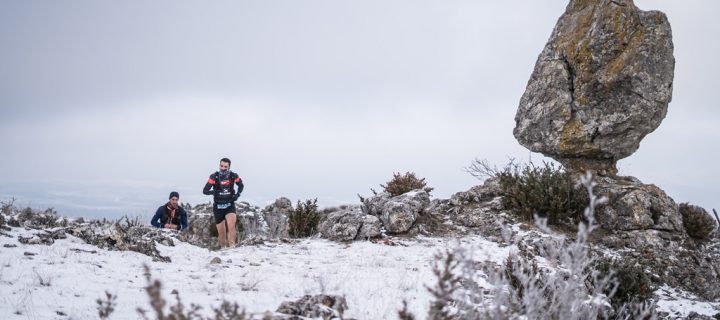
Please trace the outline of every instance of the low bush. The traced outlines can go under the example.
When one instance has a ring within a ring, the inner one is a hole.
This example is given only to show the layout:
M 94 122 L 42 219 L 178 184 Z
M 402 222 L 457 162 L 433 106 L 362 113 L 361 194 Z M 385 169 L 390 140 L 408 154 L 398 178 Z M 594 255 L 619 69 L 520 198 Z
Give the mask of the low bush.
M 406 172 L 403 176 L 399 173 L 393 173 L 393 178 L 384 185 L 382 183 L 380 186 L 393 197 L 403 194 L 416 189 L 421 189 L 429 193 L 434 189 L 430 187 L 427 187 L 427 183 L 425 182 L 425 178 L 418 179 L 413 172 Z
M 491 167 L 484 161 L 475 160 L 473 164 L 466 170 L 478 178 L 493 177 L 498 179 L 501 189 L 502 201 L 504 208 L 524 220 L 532 221 L 536 215 L 542 218 L 547 218 L 549 225 L 562 226 L 573 229 L 583 218 L 583 212 L 588 201 L 588 192 L 578 186 L 572 174 L 568 172 L 561 167 L 544 161 L 542 166 L 537 166 L 532 163 L 525 165 L 519 165 L 512 161 L 502 169 Z
M 317 231 L 320 216 L 318 212 L 317 199 L 312 200 L 306 200 L 305 203 L 298 201 L 296 208 L 289 212 L 288 216 L 289 234 L 291 237 L 296 238 L 308 237 L 314 235 Z
M 610 277 L 617 285 L 613 292 L 610 288 L 606 288 L 605 293 L 610 296 L 612 304 L 617 307 L 629 303 L 645 302 L 651 298 L 654 290 L 651 280 L 643 268 L 639 265 L 632 261 L 606 261 L 598 262 L 595 268 L 602 277 Z
M 684 228 L 689 236 L 695 239 L 702 240 L 707 240 L 717 227 L 715 219 L 704 209 L 698 206 L 692 205 L 688 203 L 681 203 L 679 206 L 679 210 L 682 216 Z

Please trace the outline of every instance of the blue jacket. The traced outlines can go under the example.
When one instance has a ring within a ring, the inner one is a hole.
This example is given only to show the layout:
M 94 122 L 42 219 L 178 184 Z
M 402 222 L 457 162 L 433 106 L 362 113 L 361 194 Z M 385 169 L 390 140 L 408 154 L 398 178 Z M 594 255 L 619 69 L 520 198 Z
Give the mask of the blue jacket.
M 185 210 L 181 207 L 177 208 L 171 222 L 171 212 L 169 209 L 167 204 L 166 204 L 159 207 L 156 212 L 151 221 L 152 225 L 159 228 L 163 228 L 165 224 L 170 223 L 174 224 L 178 226 L 178 230 L 185 230 L 188 224 L 187 219 L 187 214 Z

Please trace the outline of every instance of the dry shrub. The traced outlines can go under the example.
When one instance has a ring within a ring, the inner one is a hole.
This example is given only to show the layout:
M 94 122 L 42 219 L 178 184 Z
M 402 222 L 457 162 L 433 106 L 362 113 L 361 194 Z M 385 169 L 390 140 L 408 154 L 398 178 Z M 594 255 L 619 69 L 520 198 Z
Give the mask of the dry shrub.
M 153 310 L 154 316 L 151 316 L 149 311 L 138 307 L 137 310 L 142 319 L 175 320 L 245 320 L 249 318 L 245 311 L 239 307 L 237 303 L 232 303 L 224 300 L 218 308 L 213 308 L 214 317 L 205 317 L 200 314 L 201 307 L 192 303 L 188 309 L 182 301 L 177 291 L 172 291 L 176 301 L 174 305 L 170 305 L 168 310 L 164 307 L 168 304 L 162 295 L 162 284 L 158 279 L 152 280 L 150 269 L 146 264 L 144 267 L 144 274 L 148 284 L 145 288 L 151 306 Z M 97 299 L 98 308 L 98 314 L 101 319 L 108 319 L 115 310 L 117 296 L 113 295 L 106 291 L 106 295 L 105 299 Z
M 110 315 L 114 312 L 117 305 L 117 296 L 110 293 L 111 292 L 105 291 L 106 296 L 104 300 L 100 298 L 96 300 L 99 319 L 108 319 Z
M 425 182 L 425 178 L 418 179 L 413 172 L 406 172 L 403 176 L 399 173 L 393 173 L 393 178 L 384 185 L 381 184 L 381 187 L 392 196 L 398 196 L 413 190 L 421 189 L 429 193 L 434 189 L 430 187 L 427 187 L 427 183 Z

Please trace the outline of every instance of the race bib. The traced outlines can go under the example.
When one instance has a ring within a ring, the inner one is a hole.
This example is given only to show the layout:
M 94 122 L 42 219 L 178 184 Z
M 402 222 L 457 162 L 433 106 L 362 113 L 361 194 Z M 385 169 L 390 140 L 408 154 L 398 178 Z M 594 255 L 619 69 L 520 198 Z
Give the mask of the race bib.
M 226 203 L 224 204 L 217 204 L 217 209 L 226 209 L 230 207 L 231 205 L 231 203 Z

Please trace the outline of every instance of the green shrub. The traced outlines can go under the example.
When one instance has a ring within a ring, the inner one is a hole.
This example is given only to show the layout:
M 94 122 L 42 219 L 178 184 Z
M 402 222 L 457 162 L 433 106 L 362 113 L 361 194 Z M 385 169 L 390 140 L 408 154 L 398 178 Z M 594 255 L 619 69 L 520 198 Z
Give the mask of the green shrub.
M 434 189 L 426 186 L 425 178 L 418 179 L 413 172 L 406 172 L 403 176 L 399 173 L 393 173 L 393 178 L 384 185 L 381 184 L 381 187 L 392 196 L 396 196 L 401 195 L 407 192 L 418 189 L 422 189 L 429 193 Z
M 586 190 L 577 187 L 573 176 L 562 168 L 543 161 L 543 166 L 536 166 L 532 164 L 521 166 L 511 162 L 502 170 L 495 170 L 494 175 L 498 178 L 501 189 L 503 207 L 525 220 L 532 221 L 535 215 L 548 219 L 548 224 L 567 227 L 573 229 L 577 227 L 578 222 L 583 221 L 583 213 L 589 200 Z
M 596 269 L 602 277 L 606 276 L 610 276 L 617 285 L 614 294 L 610 296 L 611 292 L 607 289 L 605 293 L 611 297 L 611 301 L 614 306 L 618 306 L 629 303 L 633 303 L 644 302 L 651 298 L 654 290 L 652 283 L 642 266 L 638 265 L 633 261 L 615 262 L 606 260 L 597 264 Z
M 679 210 L 682 216 L 684 228 L 690 237 L 700 240 L 707 240 L 716 228 L 716 223 L 712 216 L 704 209 L 698 206 L 692 205 L 688 203 L 681 203 L 679 206 Z
M 289 220 L 289 235 L 294 238 L 308 237 L 314 235 L 317 231 L 318 224 L 320 219 L 320 216 L 318 212 L 317 199 L 312 200 L 306 200 L 304 203 L 299 201 L 295 209 L 289 212 L 288 216 Z

